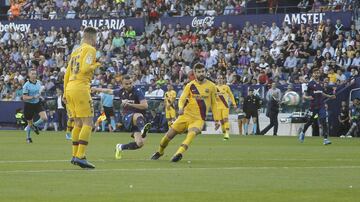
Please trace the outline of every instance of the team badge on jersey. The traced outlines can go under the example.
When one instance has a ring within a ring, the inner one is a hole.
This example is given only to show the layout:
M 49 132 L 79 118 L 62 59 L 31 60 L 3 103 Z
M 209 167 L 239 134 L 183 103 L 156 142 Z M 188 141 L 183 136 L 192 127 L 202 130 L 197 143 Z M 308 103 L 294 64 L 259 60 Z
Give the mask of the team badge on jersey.
M 85 63 L 86 62 L 88 64 L 92 64 L 93 63 L 93 59 L 94 57 L 90 54 L 89 53 L 86 57 Z

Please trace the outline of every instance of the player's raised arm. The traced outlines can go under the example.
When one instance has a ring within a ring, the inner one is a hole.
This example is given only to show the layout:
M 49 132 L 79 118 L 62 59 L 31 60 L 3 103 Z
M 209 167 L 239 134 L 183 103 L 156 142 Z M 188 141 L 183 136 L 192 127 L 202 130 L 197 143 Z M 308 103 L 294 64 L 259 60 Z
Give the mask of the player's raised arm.
M 234 108 L 237 108 L 237 105 L 233 94 L 229 86 L 227 86 L 227 93 L 230 98 L 232 104 Z
M 178 110 L 179 115 L 182 115 L 184 111 L 185 104 L 190 93 L 190 86 L 191 85 L 187 84 L 184 89 L 179 99 L 178 103 L 179 111 Z

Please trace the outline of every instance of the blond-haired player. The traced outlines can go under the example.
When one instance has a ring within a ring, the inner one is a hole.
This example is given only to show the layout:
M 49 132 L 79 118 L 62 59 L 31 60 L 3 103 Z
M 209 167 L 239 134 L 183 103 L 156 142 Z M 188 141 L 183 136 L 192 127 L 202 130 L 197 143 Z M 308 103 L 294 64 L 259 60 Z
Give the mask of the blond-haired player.
M 97 31 L 94 27 L 85 27 L 81 44 L 78 48 L 74 49 L 71 55 L 66 71 L 64 82 L 65 102 L 67 105 L 69 114 L 69 118 L 73 118 L 75 123 L 72 133 L 72 156 L 71 163 L 78 165 L 83 168 L 88 168 L 92 169 L 96 167 L 86 160 L 86 150 L 93 127 L 93 117 L 94 115 L 92 99 L 90 93 L 90 83 L 93 77 L 94 70 L 100 66 L 100 63 L 96 62 L 96 48 L 95 50 Z

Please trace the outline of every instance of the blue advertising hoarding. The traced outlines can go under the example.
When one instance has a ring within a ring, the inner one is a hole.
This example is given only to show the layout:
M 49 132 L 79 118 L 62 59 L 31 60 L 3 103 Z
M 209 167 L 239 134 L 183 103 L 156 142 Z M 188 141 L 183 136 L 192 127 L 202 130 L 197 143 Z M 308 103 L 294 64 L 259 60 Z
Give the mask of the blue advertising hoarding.
M 190 16 L 178 17 L 161 17 L 161 23 L 167 25 L 180 23 L 182 26 L 189 25 L 193 27 L 197 27 L 206 23 L 209 27 L 214 26 L 220 26 L 222 22 L 226 22 L 232 24 L 234 28 L 240 28 L 248 21 L 253 24 L 260 24 L 265 22 L 269 25 L 275 21 L 279 27 L 284 22 L 288 24 L 294 22 L 297 24 L 307 23 L 310 19 L 315 24 L 319 24 L 321 20 L 331 19 L 334 24 L 337 19 L 340 19 L 346 28 L 350 27 L 352 12 L 319 12 L 317 13 L 303 13 L 281 14 L 270 14 L 248 15 L 242 15 L 210 16 L 198 16 L 194 17 Z M 85 20 L 77 19 L 55 20 L 28 20 L 6 21 L 0 21 L 0 33 L 1 33 L 10 28 L 24 32 L 28 31 L 31 27 L 31 29 L 42 27 L 45 31 L 49 30 L 52 26 L 59 27 L 70 27 L 78 31 L 81 26 L 92 26 L 97 28 L 99 27 L 106 26 L 110 29 L 115 30 L 119 30 L 125 26 L 132 26 L 137 33 L 143 32 L 145 29 L 145 23 L 143 18 L 127 18 L 125 19 L 89 19 Z
M 232 24 L 234 28 L 242 28 L 247 20 L 252 24 L 260 24 L 265 22 L 270 26 L 272 22 L 276 22 L 279 27 L 284 21 L 286 24 L 290 24 L 293 22 L 296 24 L 306 24 L 311 20 L 315 25 L 320 23 L 322 21 L 326 21 L 326 19 L 331 19 L 332 23 L 335 23 L 337 19 L 340 19 L 343 24 L 346 28 L 349 28 L 351 24 L 351 20 L 352 12 L 315 12 L 313 13 L 302 13 L 280 14 L 274 14 L 242 15 L 210 16 L 201 16 L 192 17 L 190 16 L 173 18 L 175 17 L 162 17 L 161 20 L 162 24 L 168 25 L 169 24 L 175 24 L 180 23 L 182 26 L 189 25 L 192 27 L 198 27 L 206 24 L 210 27 L 216 27 L 220 26 L 222 22 L 227 22 L 228 24 Z
M 0 34 L 11 27 L 16 30 L 23 32 L 27 32 L 30 28 L 32 29 L 42 27 L 45 31 L 50 30 L 51 26 L 58 27 L 64 27 L 64 28 L 68 26 L 76 30 L 79 30 L 81 26 L 92 26 L 98 28 L 104 26 L 108 27 L 110 29 L 115 31 L 120 30 L 125 26 L 132 26 L 137 33 L 143 32 L 145 24 L 143 18 L 128 18 L 124 19 L 88 19 L 84 20 L 78 19 L 54 20 L 28 20 L 6 21 L 0 21 Z

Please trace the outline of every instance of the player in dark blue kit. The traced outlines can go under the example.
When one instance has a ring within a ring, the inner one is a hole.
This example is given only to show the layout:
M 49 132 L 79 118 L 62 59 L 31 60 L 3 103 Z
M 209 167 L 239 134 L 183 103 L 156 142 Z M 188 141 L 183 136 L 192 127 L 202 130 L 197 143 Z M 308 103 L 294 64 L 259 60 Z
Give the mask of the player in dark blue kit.
M 360 120 L 360 98 L 354 98 L 353 102 L 353 106 L 351 108 L 350 112 L 351 122 L 351 126 L 348 132 L 347 132 L 345 137 L 350 138 L 353 136 L 351 135 L 356 135 L 358 138 L 359 134 Z
M 30 133 L 32 129 L 36 134 L 39 134 L 39 130 L 38 126 L 43 123 L 47 121 L 47 116 L 45 111 L 42 106 L 40 99 L 41 82 L 37 79 L 37 73 L 35 69 L 30 69 L 29 72 L 28 77 L 29 75 L 29 79 L 23 86 L 23 98 L 22 96 L 24 103 L 24 116 L 28 123 L 26 129 L 25 127 L 27 139 L 26 137 L 27 144 L 28 143 L 32 143 L 32 139 Z M 36 114 L 38 114 L 40 118 L 34 123 L 33 124 L 33 119 Z
M 325 101 L 324 103 L 325 98 L 330 98 L 335 99 L 335 95 L 329 95 L 325 93 L 323 88 L 320 82 L 320 71 L 314 67 L 312 75 L 313 79 L 313 80 L 308 83 L 307 88 L 306 94 L 304 95 L 304 99 L 310 100 L 310 113 L 311 117 L 309 118 L 302 131 L 300 132 L 299 137 L 299 141 L 302 142 L 304 141 L 306 131 L 311 124 L 315 121 L 320 120 L 320 125 L 322 126 L 323 130 L 322 129 L 324 139 L 323 144 L 328 145 L 332 143 L 328 140 L 328 124 L 326 120 L 326 115 L 327 113 L 325 107 Z M 316 119 L 319 117 L 321 119 Z
M 145 124 L 144 114 L 148 107 L 148 105 L 143 92 L 140 89 L 133 86 L 131 78 L 129 76 L 125 76 L 122 81 L 122 89 L 118 89 L 114 90 L 110 89 L 92 88 L 93 91 L 99 92 L 103 92 L 114 95 L 120 97 L 122 109 L 122 123 L 126 130 L 132 132 L 132 136 L 135 141 L 127 144 L 117 144 L 115 158 L 117 159 L 121 159 L 121 155 L 123 150 L 135 150 L 141 148 L 144 144 L 146 134 L 151 127 L 150 123 Z

